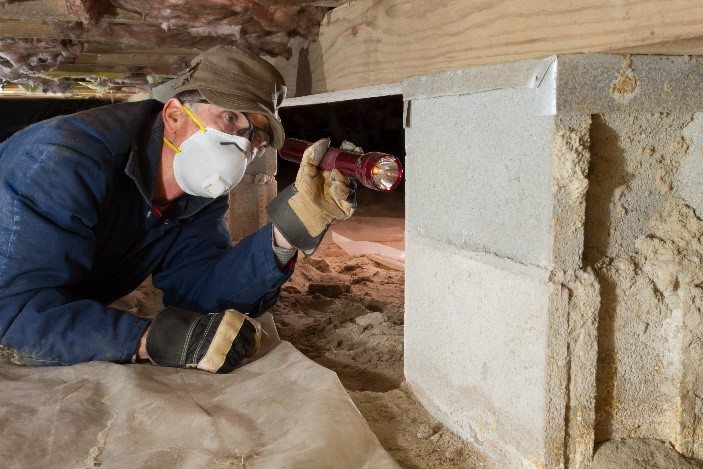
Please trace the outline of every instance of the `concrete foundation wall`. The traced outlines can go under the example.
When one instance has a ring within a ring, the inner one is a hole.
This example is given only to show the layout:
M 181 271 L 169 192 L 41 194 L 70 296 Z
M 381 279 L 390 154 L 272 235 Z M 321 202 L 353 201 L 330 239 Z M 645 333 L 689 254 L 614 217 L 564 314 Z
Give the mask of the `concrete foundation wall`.
M 489 252 L 527 264 L 547 266 L 551 263 L 551 235 L 552 204 L 550 175 L 553 116 L 534 116 L 535 96 L 531 89 L 519 89 L 411 100 L 409 124 L 406 133 L 407 164 L 406 175 L 409 188 L 417 197 L 407 197 L 406 220 L 409 231 L 471 251 Z
M 483 68 L 407 80 L 407 159 L 406 376 L 428 409 L 464 437 L 499 458 L 524 466 L 579 467 L 589 463 L 595 442 L 614 437 L 648 437 L 670 442 L 686 456 L 703 457 L 702 395 L 703 308 L 702 179 L 703 118 L 695 112 L 702 109 L 703 60 L 696 58 L 580 55 Z
M 406 135 L 408 188 L 406 199 L 407 254 L 406 293 L 406 376 L 424 403 L 465 438 L 474 442 L 499 459 L 518 464 L 559 466 L 564 462 L 568 412 L 572 408 L 579 414 L 572 422 L 573 458 L 580 458 L 591 449 L 595 362 L 593 343 L 570 345 L 583 348 L 582 361 L 573 366 L 573 394 L 568 387 L 571 377 L 569 314 L 581 315 L 578 333 L 595 341 L 596 281 L 583 272 L 562 270 L 580 266 L 583 247 L 583 225 L 590 116 L 566 118 L 538 115 L 541 108 L 539 89 L 522 87 L 451 96 L 412 98 Z M 590 283 L 591 288 L 580 288 L 591 296 L 576 306 L 571 305 L 576 287 Z
M 561 239 L 561 229 L 553 230 L 558 202 L 572 210 L 572 181 L 554 181 L 552 168 L 557 150 L 565 165 L 576 165 L 580 136 L 587 135 L 587 126 L 580 125 L 581 134 L 576 129 L 554 132 L 560 122 L 554 115 L 541 116 L 538 89 L 522 87 L 450 96 L 430 96 L 410 100 L 406 134 L 407 161 L 406 224 L 407 247 L 405 357 L 406 375 L 427 408 L 432 408 L 463 437 L 476 443 L 499 459 L 519 463 L 559 465 L 563 458 L 567 374 L 566 361 L 568 294 L 562 294 L 560 282 L 552 280 L 552 267 L 581 256 L 583 243 L 568 243 L 555 250 L 555 239 Z M 585 195 L 585 177 L 581 178 L 576 209 L 580 209 Z M 575 167 L 557 175 L 566 180 L 579 170 Z M 566 256 L 568 247 L 576 251 Z
M 406 298 L 411 307 L 406 312 L 405 322 L 406 376 L 421 396 L 422 400 L 444 416 L 443 420 L 462 436 L 480 443 L 503 458 L 513 459 L 516 455 L 506 454 L 506 448 L 492 444 L 491 439 L 498 439 L 539 461 L 544 452 L 549 422 L 548 414 L 547 349 L 549 299 L 553 290 L 543 269 L 526 266 L 483 253 L 472 253 L 429 238 L 408 233 L 406 258 L 414 266 L 406 272 Z M 431 289 L 424 287 L 429 281 L 433 285 Z
M 595 442 L 620 437 L 656 438 L 670 443 L 684 455 L 703 458 L 703 150 L 703 58 L 600 55 L 568 55 L 407 79 L 402 88 L 406 104 L 406 263 L 405 376 L 424 405 L 442 422 L 495 458 L 499 466 L 554 467 L 585 467 L 591 462 Z M 274 153 L 249 167 L 246 177 L 230 195 L 229 227 L 235 241 L 266 222 L 265 205 L 276 193 Z M 364 93 L 389 92 L 385 90 L 360 90 Z M 348 99 L 329 95 L 319 99 Z

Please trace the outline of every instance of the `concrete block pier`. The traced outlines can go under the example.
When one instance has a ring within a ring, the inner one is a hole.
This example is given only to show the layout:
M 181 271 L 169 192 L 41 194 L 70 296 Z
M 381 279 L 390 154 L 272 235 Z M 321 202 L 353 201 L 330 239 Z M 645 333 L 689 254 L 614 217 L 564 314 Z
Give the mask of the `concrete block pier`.
M 682 455 L 703 457 L 702 401 L 703 303 L 702 289 L 703 177 L 703 60 L 697 57 L 598 55 L 567 55 L 406 79 L 404 86 L 407 161 L 405 373 L 424 405 L 441 421 L 497 459 L 528 467 L 582 467 L 590 462 L 595 442 L 618 437 L 654 438 L 670 442 Z

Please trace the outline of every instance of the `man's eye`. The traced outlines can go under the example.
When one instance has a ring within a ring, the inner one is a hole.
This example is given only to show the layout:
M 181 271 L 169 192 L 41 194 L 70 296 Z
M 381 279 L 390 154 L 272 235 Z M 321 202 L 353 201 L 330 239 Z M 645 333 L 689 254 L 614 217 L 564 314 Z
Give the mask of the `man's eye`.
M 226 114 L 225 116 L 225 120 L 228 124 L 235 125 L 237 122 L 237 117 L 234 115 L 230 114 Z

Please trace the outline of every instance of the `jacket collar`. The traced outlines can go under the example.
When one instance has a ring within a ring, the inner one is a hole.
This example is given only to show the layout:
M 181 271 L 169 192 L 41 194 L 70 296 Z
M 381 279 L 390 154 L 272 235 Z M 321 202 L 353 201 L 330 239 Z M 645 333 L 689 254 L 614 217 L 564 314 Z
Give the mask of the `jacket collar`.
M 161 118 L 161 110 L 163 106 L 159 105 L 152 110 L 152 114 L 145 122 L 144 126 L 133 143 L 129 157 L 126 165 L 125 172 L 135 184 L 146 201 L 151 205 L 154 197 L 156 177 L 160 161 L 163 142 L 163 122 Z M 186 194 L 175 201 L 176 208 L 175 217 L 181 219 L 193 216 L 216 199 L 193 196 Z

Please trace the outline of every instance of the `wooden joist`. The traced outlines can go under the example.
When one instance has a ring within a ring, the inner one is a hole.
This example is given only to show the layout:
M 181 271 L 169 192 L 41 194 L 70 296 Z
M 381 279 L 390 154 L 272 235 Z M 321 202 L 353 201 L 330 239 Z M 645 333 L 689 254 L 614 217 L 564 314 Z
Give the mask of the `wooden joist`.
M 184 55 L 178 54 L 161 53 L 152 49 L 151 53 L 132 53 L 131 51 L 123 52 L 103 52 L 99 53 L 83 52 L 76 59 L 74 65 L 78 66 L 85 65 L 107 68 L 114 66 L 139 67 L 167 68 L 171 66 L 176 62 L 189 61 L 193 54 Z
M 23 0 L 21 1 L 12 1 L 0 7 L 0 18 L 5 19 L 29 20 L 44 19 L 42 20 L 74 21 L 78 20 L 74 12 L 69 8 L 66 0 Z M 148 18 L 143 18 L 140 14 L 117 8 L 114 16 L 106 16 L 105 21 L 115 20 L 119 22 L 132 21 L 143 23 L 148 22 Z
M 643 54 L 668 55 L 703 55 L 703 36 L 666 42 L 626 48 L 614 51 L 617 52 Z
M 496 63 L 563 53 L 613 51 L 703 36 L 703 0 L 576 0 L 569 2 L 545 0 L 357 0 L 330 11 L 322 24 L 319 40 L 312 42 L 306 53 L 310 68 L 302 73 L 311 76 L 310 93 L 319 93 L 401 81 L 410 76 L 430 74 L 483 64 Z
M 15 84 L 5 84 L 0 91 L 0 100 L 5 99 L 36 99 L 40 98 L 45 99 L 86 99 L 95 98 L 106 99 L 116 101 L 123 101 L 128 99 L 135 94 L 135 91 L 128 89 L 124 91 L 102 91 L 82 85 L 78 85 L 75 90 L 68 94 L 50 93 L 30 92 Z

